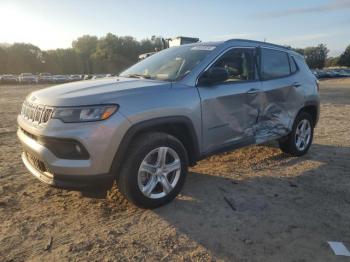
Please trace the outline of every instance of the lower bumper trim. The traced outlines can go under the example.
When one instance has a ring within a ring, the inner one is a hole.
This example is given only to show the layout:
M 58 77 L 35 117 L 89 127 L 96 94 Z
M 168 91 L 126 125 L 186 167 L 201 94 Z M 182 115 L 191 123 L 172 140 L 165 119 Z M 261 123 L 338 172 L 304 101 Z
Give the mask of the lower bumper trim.
M 53 174 L 46 172 L 40 171 L 33 166 L 27 158 L 26 154 L 22 152 L 22 160 L 25 166 L 31 174 L 42 182 L 49 185 L 57 187 L 68 188 L 74 188 L 107 187 L 111 187 L 113 183 L 114 177 L 112 174 L 85 175 L 73 175 Z
M 53 175 L 47 172 L 42 172 L 37 169 L 31 164 L 26 155 L 25 152 L 23 152 L 21 158 L 22 156 L 22 160 L 27 169 L 29 170 L 31 174 L 41 181 L 47 184 L 54 185 L 54 179 Z

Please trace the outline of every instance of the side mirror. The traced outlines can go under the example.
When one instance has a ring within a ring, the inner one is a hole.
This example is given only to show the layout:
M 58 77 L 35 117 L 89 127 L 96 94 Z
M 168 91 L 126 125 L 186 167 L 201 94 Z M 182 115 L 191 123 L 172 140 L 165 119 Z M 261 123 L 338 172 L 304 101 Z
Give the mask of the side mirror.
M 199 84 L 206 85 L 210 85 L 216 83 L 223 82 L 227 80 L 229 76 L 227 71 L 225 68 L 219 67 L 212 67 L 201 75 L 198 81 Z

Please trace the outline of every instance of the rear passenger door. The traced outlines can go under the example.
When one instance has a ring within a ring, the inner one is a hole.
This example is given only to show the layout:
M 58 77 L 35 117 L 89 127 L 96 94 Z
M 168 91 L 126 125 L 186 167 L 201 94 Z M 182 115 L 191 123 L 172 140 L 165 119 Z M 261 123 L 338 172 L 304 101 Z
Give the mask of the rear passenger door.
M 258 121 L 255 132 L 256 142 L 259 143 L 281 137 L 289 133 L 291 129 L 296 112 L 301 107 L 304 102 L 304 94 L 301 87 L 301 83 L 298 80 L 298 68 L 293 58 L 285 51 L 267 48 L 259 48 L 259 69 L 262 86 L 262 93 L 259 104 L 260 104 Z

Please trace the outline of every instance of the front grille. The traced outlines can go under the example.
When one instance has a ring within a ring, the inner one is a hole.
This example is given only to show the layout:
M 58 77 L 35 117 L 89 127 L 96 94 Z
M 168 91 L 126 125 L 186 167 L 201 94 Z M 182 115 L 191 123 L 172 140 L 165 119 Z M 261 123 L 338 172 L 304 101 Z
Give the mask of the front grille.
M 22 106 L 21 113 L 24 117 L 33 122 L 37 122 L 39 124 L 43 123 L 47 123 L 50 119 L 52 115 L 53 111 L 53 108 L 41 105 L 34 104 L 29 102 L 25 101 Z
M 27 152 L 25 152 L 26 157 L 27 159 L 33 167 L 42 172 L 46 172 L 51 173 L 47 167 L 46 166 L 44 162 L 43 162 L 39 159 L 33 155 Z

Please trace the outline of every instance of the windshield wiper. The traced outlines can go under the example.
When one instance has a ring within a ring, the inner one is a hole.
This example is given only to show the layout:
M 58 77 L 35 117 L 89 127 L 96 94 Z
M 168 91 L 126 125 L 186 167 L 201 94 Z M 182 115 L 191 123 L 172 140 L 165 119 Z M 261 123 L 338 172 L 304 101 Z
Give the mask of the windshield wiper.
M 136 74 L 130 74 L 125 77 L 132 78 L 146 79 L 150 79 L 151 77 L 150 75 L 146 75 L 140 74 L 134 73 Z

